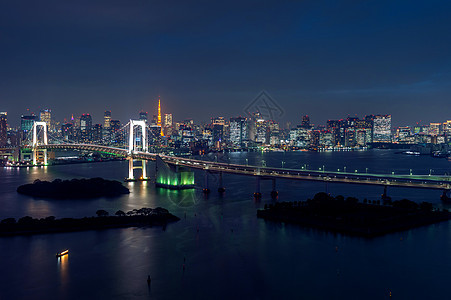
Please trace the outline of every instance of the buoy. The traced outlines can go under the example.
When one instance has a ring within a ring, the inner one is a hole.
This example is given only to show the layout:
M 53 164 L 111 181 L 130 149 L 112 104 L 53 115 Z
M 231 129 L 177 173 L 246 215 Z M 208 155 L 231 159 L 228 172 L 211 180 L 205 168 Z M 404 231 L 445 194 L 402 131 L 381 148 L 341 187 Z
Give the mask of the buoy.
M 150 285 L 151 281 L 150 275 L 148 275 L 147 281 L 148 285 Z

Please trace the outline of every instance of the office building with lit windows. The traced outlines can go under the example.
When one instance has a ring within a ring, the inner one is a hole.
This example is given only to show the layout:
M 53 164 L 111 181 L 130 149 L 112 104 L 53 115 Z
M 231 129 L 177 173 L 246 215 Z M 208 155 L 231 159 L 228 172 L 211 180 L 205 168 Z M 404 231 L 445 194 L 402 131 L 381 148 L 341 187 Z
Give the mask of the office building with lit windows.
M 242 117 L 237 117 L 235 118 L 230 118 L 230 141 L 233 145 L 242 146 L 243 146 L 244 142 L 247 141 L 247 132 L 248 134 L 247 125 L 247 119 Z
M 391 142 L 391 115 L 375 115 L 373 121 L 373 142 Z
M 0 112 L 0 147 L 6 146 L 7 144 L 7 112 Z

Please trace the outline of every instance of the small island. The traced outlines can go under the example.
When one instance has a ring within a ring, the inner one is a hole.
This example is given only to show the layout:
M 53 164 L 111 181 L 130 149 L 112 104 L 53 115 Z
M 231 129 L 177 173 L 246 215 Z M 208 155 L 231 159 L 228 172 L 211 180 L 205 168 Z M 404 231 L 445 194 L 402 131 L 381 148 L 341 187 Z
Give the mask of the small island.
M 363 203 L 352 197 L 345 198 L 342 196 L 333 197 L 325 193 L 318 193 L 313 198 L 306 201 L 282 202 L 266 205 L 264 209 L 257 211 L 257 217 L 272 221 L 291 223 L 342 233 L 367 237 L 372 237 L 394 232 L 431 224 L 451 219 L 451 213 L 446 210 L 441 211 L 433 208 L 432 203 L 422 202 L 421 204 L 405 199 L 392 202 L 389 198 L 385 203 L 381 205 L 380 201 L 369 201 L 364 199 Z
M 13 218 L 3 219 L 0 223 L 0 236 L 24 235 L 50 233 L 69 232 L 91 230 L 97 230 L 113 228 L 138 227 L 149 226 L 161 226 L 165 227 L 169 222 L 175 222 L 181 220 L 176 216 L 173 215 L 166 209 L 158 207 L 154 209 L 148 208 L 135 209 L 126 213 L 120 210 L 116 212 L 114 216 L 109 216 L 108 212 L 104 210 L 100 210 L 96 211 L 97 217 L 71 218 L 67 218 L 57 219 L 53 216 L 37 219 L 27 216 L 21 218 L 17 221 Z
M 66 180 L 56 179 L 51 182 L 47 181 L 36 180 L 31 184 L 20 185 L 17 189 L 18 193 L 41 198 L 64 199 L 77 199 L 81 198 L 85 199 L 103 197 L 113 197 L 125 194 L 129 194 L 128 188 L 124 187 L 121 182 L 114 180 L 108 180 L 101 178 L 93 178 L 89 179 L 78 179 Z

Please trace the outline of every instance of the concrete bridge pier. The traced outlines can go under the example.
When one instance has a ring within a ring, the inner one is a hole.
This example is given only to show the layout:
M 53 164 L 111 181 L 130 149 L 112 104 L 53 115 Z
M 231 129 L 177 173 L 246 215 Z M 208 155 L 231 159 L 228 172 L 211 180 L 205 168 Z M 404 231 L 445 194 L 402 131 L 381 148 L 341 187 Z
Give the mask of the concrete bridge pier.
M 129 162 L 129 175 L 127 179 L 126 177 L 126 181 L 134 181 L 136 180 L 134 176 L 134 169 L 141 169 L 142 171 L 142 175 L 139 180 L 147 180 L 146 164 L 146 160 L 143 159 L 139 161 L 141 161 L 141 165 L 139 166 L 135 166 L 133 157 L 129 156 L 128 158 Z
M 449 202 L 447 203 L 451 202 L 451 197 L 449 195 L 450 190 L 444 189 L 442 195 L 440 197 L 443 202 Z
M 272 190 L 270 194 L 273 199 L 277 198 L 278 196 L 278 192 L 276 188 L 276 180 L 274 177 L 272 180 Z
M 210 191 L 208 181 L 208 170 L 205 170 L 204 177 L 204 184 L 203 193 L 206 194 L 210 193 Z
M 263 196 L 262 195 L 260 191 L 260 176 L 256 176 L 256 192 L 254 192 L 254 197 L 255 199 L 259 199 Z
M 382 195 L 381 196 L 382 200 L 384 205 L 387 204 L 391 203 L 391 196 L 390 198 L 387 194 L 387 190 L 388 186 L 384 186 L 384 191 Z
M 225 192 L 225 187 L 223 185 L 223 172 L 219 172 L 219 183 L 218 192 L 222 194 L 223 193 Z

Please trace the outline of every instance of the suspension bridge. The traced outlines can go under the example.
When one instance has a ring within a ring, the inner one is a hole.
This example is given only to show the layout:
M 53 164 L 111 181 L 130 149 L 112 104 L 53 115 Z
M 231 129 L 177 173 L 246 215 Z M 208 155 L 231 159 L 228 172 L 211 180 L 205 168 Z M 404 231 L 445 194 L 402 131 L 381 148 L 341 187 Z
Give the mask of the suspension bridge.
M 222 180 L 222 174 L 230 174 L 256 177 L 256 190 L 254 195 L 261 198 L 260 187 L 260 180 L 272 180 L 272 196 L 277 196 L 276 179 L 283 179 L 321 182 L 328 183 L 355 184 L 377 186 L 383 186 L 385 196 L 387 187 L 396 187 L 443 190 L 443 196 L 447 195 L 451 189 L 451 181 L 449 176 L 413 175 L 407 175 L 336 172 L 321 170 L 291 169 L 224 163 L 181 157 L 149 152 L 149 140 L 160 137 L 160 129 L 150 128 L 144 120 L 131 120 L 116 133 L 112 140 L 119 141 L 114 145 L 108 145 L 81 143 L 76 143 L 67 139 L 63 141 L 48 135 L 46 122 L 35 122 L 30 137 L 29 148 L 31 145 L 33 160 L 33 165 L 48 165 L 47 150 L 73 150 L 104 153 L 125 158 L 129 161 L 128 170 L 128 176 L 126 180 L 148 180 L 146 166 L 146 161 L 158 161 L 170 168 L 170 172 L 166 171 L 164 176 L 171 177 L 171 173 L 190 172 L 201 169 L 204 173 L 204 184 L 203 191 L 206 193 L 210 192 L 208 181 L 209 174 L 219 174 L 219 184 L 218 191 L 222 193 L 225 189 Z M 194 183 L 194 175 L 187 182 L 176 176 L 171 179 L 158 177 L 158 166 L 156 183 L 169 188 L 177 188 L 192 187 Z M 141 169 L 141 176 L 137 179 L 134 175 L 134 169 Z

